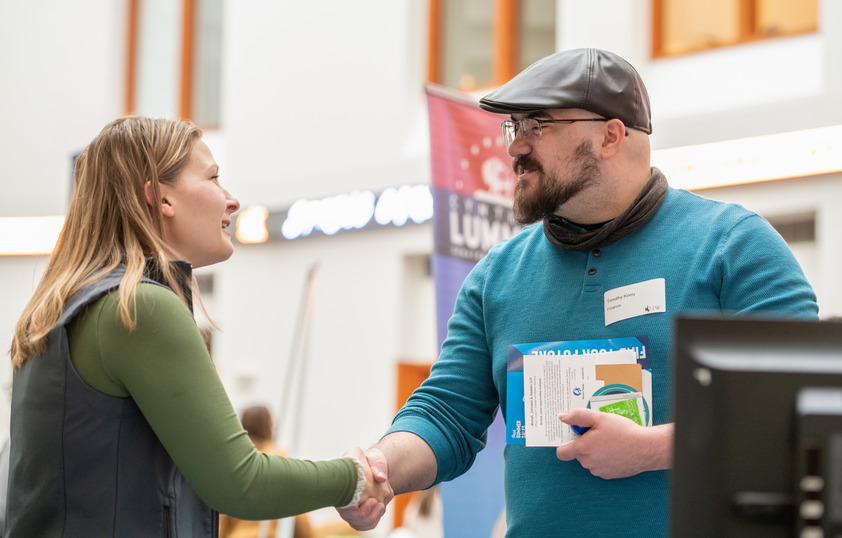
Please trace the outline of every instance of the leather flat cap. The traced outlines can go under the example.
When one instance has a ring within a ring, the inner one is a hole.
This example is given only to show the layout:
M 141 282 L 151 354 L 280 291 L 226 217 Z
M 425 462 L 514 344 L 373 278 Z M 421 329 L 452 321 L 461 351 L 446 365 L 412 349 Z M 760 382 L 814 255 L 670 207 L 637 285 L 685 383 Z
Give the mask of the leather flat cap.
M 614 53 L 597 49 L 589 48 L 557 52 L 532 64 L 508 82 L 480 100 L 480 107 L 491 112 L 506 114 L 522 114 L 541 110 L 570 108 L 583 109 L 610 119 L 620 119 L 626 127 L 652 134 L 650 105 L 648 93 L 638 73 L 630 63 Z

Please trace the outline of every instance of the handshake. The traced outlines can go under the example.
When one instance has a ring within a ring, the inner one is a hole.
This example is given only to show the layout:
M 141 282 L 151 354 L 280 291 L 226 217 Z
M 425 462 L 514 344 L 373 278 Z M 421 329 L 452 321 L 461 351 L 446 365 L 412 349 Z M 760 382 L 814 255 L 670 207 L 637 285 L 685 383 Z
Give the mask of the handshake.
M 394 493 L 388 479 L 388 466 L 385 455 L 379 448 L 370 448 L 365 454 L 361 448 L 356 447 L 347 451 L 344 455 L 354 457 L 364 465 L 366 483 L 359 502 L 356 506 L 345 508 L 337 508 L 339 515 L 355 529 L 361 531 L 370 530 L 376 527 L 386 510 L 386 505 L 394 498 Z

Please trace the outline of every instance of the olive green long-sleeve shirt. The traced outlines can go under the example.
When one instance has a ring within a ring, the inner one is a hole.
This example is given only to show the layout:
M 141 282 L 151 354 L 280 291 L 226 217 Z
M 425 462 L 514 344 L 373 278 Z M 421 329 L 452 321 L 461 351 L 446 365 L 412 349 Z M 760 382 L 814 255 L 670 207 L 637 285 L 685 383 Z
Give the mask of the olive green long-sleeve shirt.
M 118 293 L 115 289 L 91 305 L 74 319 L 68 327 L 71 361 L 82 379 L 97 391 L 119 398 L 132 398 L 177 466 L 199 496 L 215 510 L 243 519 L 276 519 L 328 506 L 342 506 L 350 502 L 357 486 L 357 471 L 353 462 L 346 458 L 316 462 L 263 454 L 257 451 L 240 424 L 215 369 L 190 311 L 170 290 L 157 285 L 142 283 L 137 288 L 137 327 L 130 332 L 123 324 L 118 313 Z

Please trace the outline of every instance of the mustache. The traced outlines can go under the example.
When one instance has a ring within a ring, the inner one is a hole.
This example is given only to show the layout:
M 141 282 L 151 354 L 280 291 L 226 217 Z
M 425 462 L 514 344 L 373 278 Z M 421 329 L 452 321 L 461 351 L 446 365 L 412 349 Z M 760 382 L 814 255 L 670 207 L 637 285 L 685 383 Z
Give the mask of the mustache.
M 542 173 L 542 168 L 538 161 L 534 159 L 529 155 L 519 155 L 513 159 L 512 166 L 515 173 L 518 174 L 526 170 L 536 170 Z

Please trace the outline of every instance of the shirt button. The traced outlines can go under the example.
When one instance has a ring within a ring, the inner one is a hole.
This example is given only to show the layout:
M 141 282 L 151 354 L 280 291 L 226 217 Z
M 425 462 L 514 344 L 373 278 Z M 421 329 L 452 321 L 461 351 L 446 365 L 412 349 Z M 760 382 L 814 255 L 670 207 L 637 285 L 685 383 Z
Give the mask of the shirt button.
M 588 274 L 591 275 L 591 276 L 596 274 L 597 270 L 595 268 L 591 268 L 588 270 Z
M 601 250 L 599 249 L 594 249 L 592 252 L 593 256 L 596 257 L 600 257 L 601 255 Z

